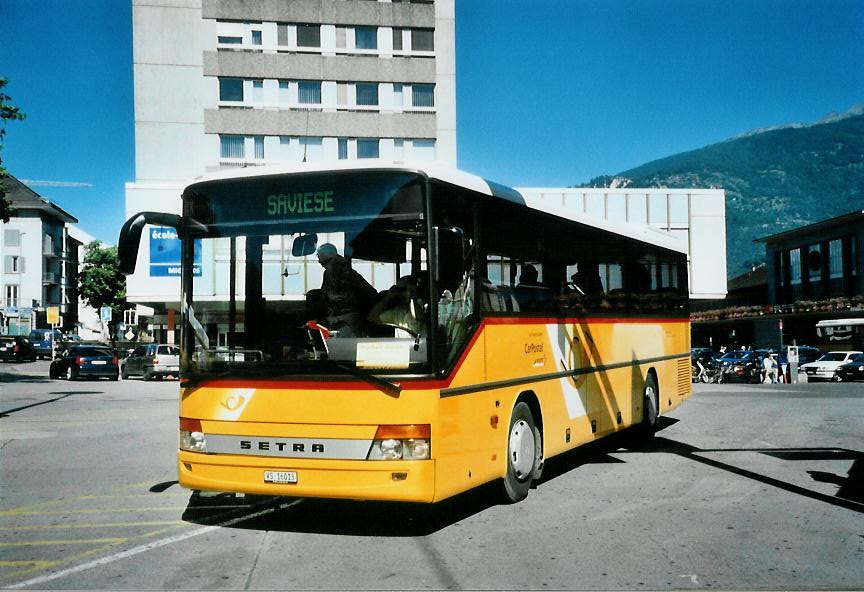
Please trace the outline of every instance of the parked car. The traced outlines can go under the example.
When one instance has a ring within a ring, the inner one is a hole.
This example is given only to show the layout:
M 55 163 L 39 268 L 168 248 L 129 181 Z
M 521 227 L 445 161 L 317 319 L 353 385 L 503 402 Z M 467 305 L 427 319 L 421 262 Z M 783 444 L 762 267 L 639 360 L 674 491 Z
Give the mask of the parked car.
M 762 382 L 763 360 L 765 356 L 765 352 L 758 350 L 736 350 L 721 357 L 721 382 L 734 382 L 757 383 Z
M 141 376 L 145 380 L 151 380 L 155 378 L 163 378 L 169 375 L 179 378 L 179 348 L 173 345 L 161 344 L 148 344 L 136 347 L 121 364 L 121 375 L 125 380 L 131 376 Z
M 864 354 L 857 354 L 845 363 L 840 365 L 835 371 L 834 380 L 839 381 L 851 381 L 864 380 Z
M 119 370 L 118 359 L 109 347 L 94 345 L 76 345 L 68 348 L 63 354 L 58 356 L 51 364 L 49 368 L 49 377 L 53 379 L 64 377 L 69 380 L 76 380 L 80 378 L 90 377 L 95 378 L 106 377 L 115 381 L 119 379 Z
M 17 336 L 0 336 L 0 360 L 7 361 L 35 361 L 37 358 L 37 351 L 31 342 L 24 336 L 19 335 Z
M 65 341 L 64 335 L 58 329 L 34 329 L 30 331 L 29 338 L 30 341 L 36 349 L 38 357 L 44 359 L 52 359 L 54 356 L 53 346 L 55 350 Z
M 814 362 L 808 363 L 801 366 L 801 370 L 807 374 L 808 381 L 823 380 L 830 380 L 834 379 L 836 370 L 845 363 L 851 360 L 852 357 L 858 354 L 864 353 L 859 351 L 833 351 L 825 354 Z

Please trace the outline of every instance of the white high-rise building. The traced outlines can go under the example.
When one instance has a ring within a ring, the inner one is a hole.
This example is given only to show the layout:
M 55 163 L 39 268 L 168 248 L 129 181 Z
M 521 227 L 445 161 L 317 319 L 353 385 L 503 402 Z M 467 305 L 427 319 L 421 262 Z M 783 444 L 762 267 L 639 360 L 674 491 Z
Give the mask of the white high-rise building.
M 434 159 L 456 164 L 455 47 L 455 0 L 293 0 L 289 2 L 228 0 L 133 0 L 133 28 L 136 180 L 126 184 L 126 216 L 142 211 L 180 212 L 182 188 L 200 174 L 223 167 L 326 160 L 377 158 L 400 160 Z M 140 265 L 126 286 L 129 300 L 156 306 L 155 328 L 171 330 L 173 311 L 179 311 L 179 279 L 164 266 Z M 154 236 L 141 241 L 142 256 L 153 262 L 150 249 Z

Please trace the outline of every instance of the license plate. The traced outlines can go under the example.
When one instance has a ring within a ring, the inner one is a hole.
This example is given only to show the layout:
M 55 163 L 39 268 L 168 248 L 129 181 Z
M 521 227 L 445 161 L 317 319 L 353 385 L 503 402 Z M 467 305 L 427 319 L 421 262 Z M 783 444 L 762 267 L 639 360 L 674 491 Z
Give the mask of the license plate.
M 297 473 L 294 471 L 264 471 L 264 481 L 268 483 L 293 484 L 298 483 Z
M 103 365 L 107 364 L 107 362 L 103 360 L 95 360 L 91 362 L 91 364 L 96 365 Z

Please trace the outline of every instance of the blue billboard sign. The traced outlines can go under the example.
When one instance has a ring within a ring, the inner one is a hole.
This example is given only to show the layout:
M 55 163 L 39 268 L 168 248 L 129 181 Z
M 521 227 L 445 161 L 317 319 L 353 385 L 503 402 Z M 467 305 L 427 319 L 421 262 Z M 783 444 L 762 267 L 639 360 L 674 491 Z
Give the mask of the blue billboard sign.
M 165 227 L 150 227 L 150 277 L 181 277 L 181 242 L 175 228 Z M 193 270 L 193 277 L 202 277 L 202 263 L 201 240 L 195 240 Z

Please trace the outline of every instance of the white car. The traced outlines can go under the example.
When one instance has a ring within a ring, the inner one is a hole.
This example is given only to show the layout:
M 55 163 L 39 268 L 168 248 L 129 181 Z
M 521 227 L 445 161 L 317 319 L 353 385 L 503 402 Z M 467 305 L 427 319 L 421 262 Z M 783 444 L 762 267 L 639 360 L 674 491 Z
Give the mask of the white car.
M 809 381 L 822 380 L 831 380 L 835 378 L 835 372 L 838 367 L 850 360 L 856 355 L 863 353 L 859 351 L 833 351 L 825 354 L 814 362 L 808 363 L 801 366 L 801 371 L 805 372 Z

